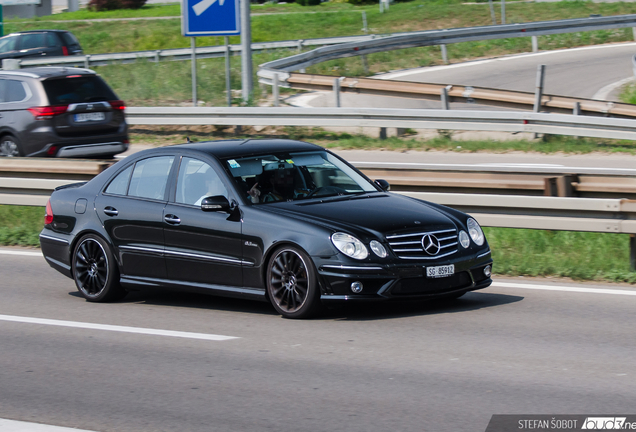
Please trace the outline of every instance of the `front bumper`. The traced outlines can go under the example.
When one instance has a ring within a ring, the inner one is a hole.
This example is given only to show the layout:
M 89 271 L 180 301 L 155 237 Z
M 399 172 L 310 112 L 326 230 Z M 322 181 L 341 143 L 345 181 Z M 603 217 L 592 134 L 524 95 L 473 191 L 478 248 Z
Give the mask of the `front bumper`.
M 492 283 L 492 279 L 483 272 L 485 268 L 492 265 L 490 250 L 470 256 L 462 256 L 436 262 L 402 263 L 398 260 L 385 264 L 352 264 L 336 263 L 332 260 L 315 259 L 321 285 L 321 301 L 326 302 L 400 300 L 431 299 L 457 296 L 466 292 L 486 288 Z M 455 273 L 449 277 L 433 278 L 426 277 L 426 267 L 444 265 L 455 265 Z M 355 282 L 360 282 L 364 288 L 358 293 L 352 292 L 351 285 Z

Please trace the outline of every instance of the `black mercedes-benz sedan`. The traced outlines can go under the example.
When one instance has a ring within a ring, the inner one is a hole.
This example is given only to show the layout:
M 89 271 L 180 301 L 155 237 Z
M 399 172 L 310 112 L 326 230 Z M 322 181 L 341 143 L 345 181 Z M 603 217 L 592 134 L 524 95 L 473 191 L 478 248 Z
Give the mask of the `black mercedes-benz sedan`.
M 319 146 L 299 141 L 270 139 L 266 140 L 232 140 L 170 146 L 142 151 L 116 163 L 90 181 L 59 187 L 54 191 L 46 207 L 45 226 L 39 237 L 44 257 L 52 267 L 74 280 L 79 291 L 88 301 L 103 302 L 121 299 L 130 289 L 160 287 L 269 301 L 284 318 L 308 318 L 329 302 L 402 299 L 453 298 L 490 285 L 492 260 L 489 246 L 477 221 L 458 210 L 388 192 L 389 184 L 381 179 L 373 182 L 341 158 Z

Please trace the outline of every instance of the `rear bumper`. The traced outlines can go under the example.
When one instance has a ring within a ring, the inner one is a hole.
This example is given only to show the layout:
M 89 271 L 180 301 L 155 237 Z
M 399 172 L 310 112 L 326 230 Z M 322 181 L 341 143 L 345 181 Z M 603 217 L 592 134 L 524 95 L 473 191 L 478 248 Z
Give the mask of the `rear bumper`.
M 107 143 L 92 144 L 76 145 L 71 145 L 60 148 L 55 157 L 80 157 L 104 155 L 112 155 L 124 152 L 128 149 L 128 143 L 118 142 L 111 142 Z

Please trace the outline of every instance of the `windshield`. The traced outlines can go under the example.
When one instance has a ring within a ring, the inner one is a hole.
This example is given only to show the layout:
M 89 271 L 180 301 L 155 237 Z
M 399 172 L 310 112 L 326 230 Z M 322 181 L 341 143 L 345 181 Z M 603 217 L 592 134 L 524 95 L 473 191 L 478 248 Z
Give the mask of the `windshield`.
M 313 152 L 293 153 L 261 156 L 227 160 L 226 164 L 239 189 L 244 192 L 247 199 L 256 204 L 284 201 L 292 201 L 308 199 L 316 197 L 340 196 L 379 191 L 376 187 L 355 171 L 337 158 L 326 152 Z

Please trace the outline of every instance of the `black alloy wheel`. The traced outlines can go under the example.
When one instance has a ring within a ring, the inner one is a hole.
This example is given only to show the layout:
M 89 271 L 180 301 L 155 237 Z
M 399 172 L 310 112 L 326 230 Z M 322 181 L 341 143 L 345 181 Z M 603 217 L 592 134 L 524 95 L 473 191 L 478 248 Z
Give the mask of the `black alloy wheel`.
M 267 289 L 270 300 L 275 309 L 285 318 L 306 318 L 317 313 L 321 309 L 320 294 L 315 270 L 309 256 L 300 250 L 290 246 L 285 246 L 275 251 L 269 262 L 267 272 Z
M 74 250 L 72 266 L 74 280 L 79 291 L 86 300 L 92 302 L 104 302 L 118 300 L 125 296 L 126 292 L 119 283 L 119 273 L 112 253 L 107 243 L 99 237 L 94 235 L 85 235 L 78 243 Z
M 0 157 L 17 157 L 21 156 L 18 140 L 11 135 L 6 135 L 0 139 Z

